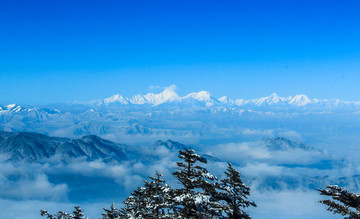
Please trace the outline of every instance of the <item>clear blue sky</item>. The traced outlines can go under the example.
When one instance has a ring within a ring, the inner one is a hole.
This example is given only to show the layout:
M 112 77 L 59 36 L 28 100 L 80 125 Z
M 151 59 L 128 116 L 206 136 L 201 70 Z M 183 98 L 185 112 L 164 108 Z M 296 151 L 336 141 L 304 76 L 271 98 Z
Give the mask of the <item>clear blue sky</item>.
M 21 0 L 1 0 L 0 5 L 0 104 L 16 103 L 23 104 L 38 104 L 104 98 L 116 93 L 120 93 L 126 96 L 150 92 L 149 85 L 164 87 L 176 83 L 180 95 L 194 91 L 207 90 L 217 97 L 225 95 L 235 98 L 253 98 L 268 95 L 275 91 L 282 96 L 286 96 L 304 93 L 311 97 L 324 98 L 337 98 L 349 100 L 360 100 L 360 1 L 308 1 L 304 0 L 270 1 L 243 0 L 233 1 L 183 1 L 177 0 L 155 1 L 87 1 L 45 0 L 41 1 Z

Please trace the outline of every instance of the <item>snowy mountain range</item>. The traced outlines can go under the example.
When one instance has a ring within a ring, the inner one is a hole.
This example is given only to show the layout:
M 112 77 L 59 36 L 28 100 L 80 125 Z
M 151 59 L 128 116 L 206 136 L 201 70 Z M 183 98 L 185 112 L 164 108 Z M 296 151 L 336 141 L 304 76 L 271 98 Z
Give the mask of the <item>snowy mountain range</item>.
M 244 100 L 246 99 L 231 99 L 225 96 L 218 98 L 216 98 L 207 91 L 194 92 L 181 97 L 175 92 L 175 86 L 171 86 L 164 89 L 164 91 L 158 94 L 150 93 L 143 95 L 138 94 L 131 97 L 125 97 L 119 94 L 116 94 L 103 100 L 97 100 L 88 102 L 87 104 L 95 104 L 108 106 L 113 104 L 126 105 L 146 105 L 146 104 L 155 106 L 167 103 L 181 104 L 190 103 L 203 103 L 206 107 L 217 106 L 235 106 L 239 107 L 250 106 L 270 106 L 274 105 L 289 106 L 301 107 L 313 105 L 317 105 L 320 107 L 335 107 L 356 106 L 360 108 L 360 101 L 345 101 L 337 99 L 333 100 L 323 99 L 311 99 L 304 94 L 296 95 L 293 97 L 281 97 L 274 93 L 269 96 L 263 97 L 256 99 Z
M 332 126 L 333 129 L 345 130 L 340 127 L 352 125 L 354 131 L 360 129 L 355 121 L 360 121 L 360 101 L 325 100 L 312 99 L 304 95 L 297 95 L 293 97 L 280 97 L 275 93 L 269 96 L 251 100 L 237 99 L 231 99 L 227 97 L 216 98 L 206 91 L 194 92 L 184 96 L 179 96 L 175 91 L 175 86 L 170 86 L 160 93 L 151 93 L 127 97 L 117 94 L 105 99 L 86 102 L 75 101 L 77 102 L 39 106 L 23 106 L 12 104 L 0 106 L 0 130 L 16 132 L 22 131 L 35 132 L 61 137 L 78 138 L 85 135 L 97 135 L 110 140 L 131 143 L 135 140 L 141 142 L 148 141 L 148 143 L 165 138 L 188 142 L 198 142 L 202 140 L 240 138 L 257 135 L 262 138 L 277 135 L 284 135 L 283 132 L 295 132 L 299 133 L 322 129 L 324 123 L 337 123 Z M 347 130 L 346 134 L 351 134 Z
M 148 105 L 154 107 L 164 105 L 168 106 L 173 105 L 180 107 L 184 104 L 187 108 L 190 105 L 207 107 L 208 108 L 217 107 L 232 109 L 237 108 L 243 109 L 270 110 L 268 109 L 279 110 L 288 110 L 289 108 L 310 111 L 315 109 L 320 110 L 360 110 L 360 101 L 345 101 L 337 99 L 332 100 L 324 99 L 310 98 L 304 94 L 286 97 L 281 97 L 274 93 L 269 96 L 263 97 L 256 99 L 251 99 L 247 100 L 243 99 L 231 99 L 225 96 L 218 98 L 214 97 L 207 91 L 193 92 L 182 97 L 175 92 L 175 86 L 169 86 L 162 92 L 157 94 L 153 93 L 148 93 L 144 95 L 139 94 L 129 97 L 125 97 L 120 94 L 116 94 L 102 100 L 95 100 L 86 102 L 80 101 L 76 101 L 72 103 L 59 104 L 55 105 L 50 105 L 42 107 L 26 107 L 15 104 L 10 104 L 2 106 L 0 104 L 0 115 L 10 112 L 15 113 L 44 110 L 51 114 L 59 113 L 68 108 L 72 108 L 77 109 L 81 106 L 87 108 L 91 108 L 117 106 L 135 106 Z

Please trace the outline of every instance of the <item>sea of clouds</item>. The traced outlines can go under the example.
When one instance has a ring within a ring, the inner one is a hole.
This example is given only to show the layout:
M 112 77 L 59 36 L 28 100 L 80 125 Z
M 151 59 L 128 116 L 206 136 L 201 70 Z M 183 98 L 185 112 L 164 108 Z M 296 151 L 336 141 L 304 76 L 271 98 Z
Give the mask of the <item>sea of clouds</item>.
M 179 160 L 177 150 L 171 150 L 163 146 L 159 146 L 154 149 L 148 146 L 136 146 L 142 149 L 142 157 L 121 162 L 109 163 L 100 160 L 88 161 L 82 158 L 77 158 L 67 163 L 48 160 L 40 163 L 15 163 L 7 162 L 4 155 L 0 164 L 0 211 L 1 218 L 29 218 L 40 218 L 39 213 L 40 209 L 46 209 L 54 213 L 60 210 L 71 212 L 74 205 L 80 205 L 90 218 L 98 218 L 103 210 L 113 203 L 120 207 L 123 201 L 137 186 L 141 186 L 146 177 L 154 175 L 156 170 L 163 174 L 168 184 L 174 187 L 180 186 L 172 175 Z M 321 180 L 325 183 L 329 183 L 340 177 L 346 176 L 350 177 L 358 172 L 359 168 L 356 163 L 344 160 L 347 158 L 328 151 L 311 148 L 305 150 L 294 149 L 275 151 L 268 148 L 264 142 L 260 141 L 240 142 L 227 143 L 209 146 L 193 146 L 201 154 L 207 154 L 217 158 L 213 160 L 209 160 L 205 167 L 219 178 L 223 177 L 227 166 L 227 162 L 231 162 L 241 173 L 244 180 L 251 188 L 251 194 L 250 199 L 257 203 L 258 208 L 249 208 L 250 214 L 257 218 L 331 218 L 331 214 L 325 211 L 325 207 L 315 201 L 323 199 L 306 180 L 321 181 L 317 177 L 332 176 Z M 322 161 L 328 161 L 332 161 L 332 167 L 321 168 Z M 348 184 L 350 188 L 357 189 L 356 185 Z M 314 186 L 321 186 L 321 182 Z

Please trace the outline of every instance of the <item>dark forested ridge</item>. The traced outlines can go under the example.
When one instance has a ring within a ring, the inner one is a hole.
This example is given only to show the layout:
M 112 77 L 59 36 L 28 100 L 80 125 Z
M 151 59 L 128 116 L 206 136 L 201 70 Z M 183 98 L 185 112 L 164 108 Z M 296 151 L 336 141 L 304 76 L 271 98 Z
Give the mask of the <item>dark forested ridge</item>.
M 84 157 L 88 160 L 94 160 L 98 159 L 107 160 L 115 160 L 120 161 L 128 158 L 124 152 L 125 145 L 118 144 L 101 138 L 95 135 L 88 135 L 78 139 L 70 139 L 66 138 L 52 137 L 42 134 L 30 132 L 8 132 L 0 131 L 0 153 L 7 153 L 9 161 L 21 161 L 30 162 L 41 161 L 50 158 L 61 161 L 67 161 L 72 158 L 80 157 Z

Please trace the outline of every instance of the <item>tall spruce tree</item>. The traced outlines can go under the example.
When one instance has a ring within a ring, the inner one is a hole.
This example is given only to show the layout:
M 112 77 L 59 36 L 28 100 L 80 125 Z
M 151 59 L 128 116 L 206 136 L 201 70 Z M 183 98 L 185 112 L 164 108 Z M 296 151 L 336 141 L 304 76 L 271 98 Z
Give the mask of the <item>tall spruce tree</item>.
M 211 195 L 214 190 L 214 185 L 213 181 L 218 179 L 214 176 L 207 170 L 203 167 L 196 165 L 197 162 L 206 163 L 206 160 L 197 154 L 196 154 L 194 150 L 188 149 L 178 151 L 180 152 L 179 158 L 184 161 L 177 162 L 177 171 L 172 174 L 179 180 L 183 187 L 184 188 L 176 189 L 174 194 L 174 198 L 175 205 L 178 205 L 181 209 L 180 214 L 182 218 L 212 218 L 220 214 L 213 209 L 211 203 L 213 201 Z
M 225 171 L 227 178 L 221 180 L 222 183 L 216 184 L 216 188 L 221 191 L 216 193 L 216 199 L 221 200 L 225 202 L 221 207 L 226 214 L 228 218 L 233 219 L 247 218 L 251 218 L 245 211 L 246 207 L 252 206 L 256 207 L 256 204 L 252 201 L 247 200 L 250 193 L 250 188 L 245 185 L 242 181 L 240 176 L 240 172 L 233 168 L 232 164 L 228 163 L 227 171 Z
M 325 189 L 317 189 L 319 190 L 321 195 L 330 196 L 333 200 L 328 199 L 319 201 L 319 203 L 325 204 L 328 207 L 327 210 L 334 213 L 335 214 L 339 214 L 343 216 L 347 216 L 344 218 L 353 219 L 360 219 L 360 194 L 356 193 L 352 193 L 343 188 L 340 187 L 336 185 L 330 185 Z

